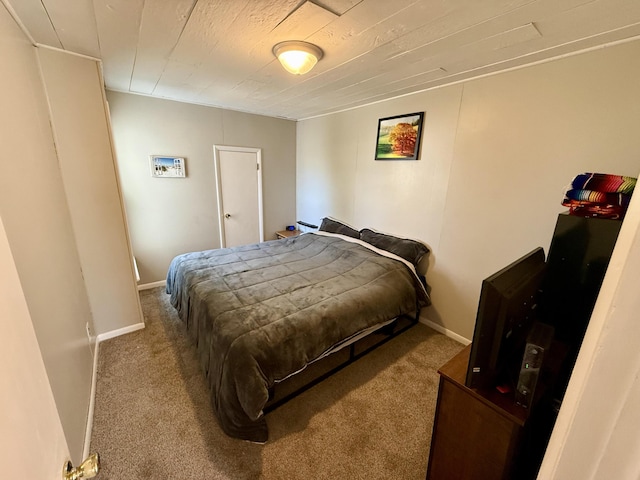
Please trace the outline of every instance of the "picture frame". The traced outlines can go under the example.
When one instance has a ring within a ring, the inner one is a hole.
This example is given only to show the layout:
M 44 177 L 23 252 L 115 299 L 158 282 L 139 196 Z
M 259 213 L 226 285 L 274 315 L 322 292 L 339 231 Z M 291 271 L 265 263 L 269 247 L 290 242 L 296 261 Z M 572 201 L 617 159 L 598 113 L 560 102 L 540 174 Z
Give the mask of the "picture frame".
M 420 153 L 420 147 L 422 135 L 422 129 L 424 117 L 424 112 L 417 112 L 408 114 L 382 118 L 378 122 L 378 127 L 376 141 L 375 160 L 418 160 Z
M 183 178 L 186 176 L 185 161 L 184 157 L 161 155 L 150 155 L 150 162 L 151 176 L 157 178 Z

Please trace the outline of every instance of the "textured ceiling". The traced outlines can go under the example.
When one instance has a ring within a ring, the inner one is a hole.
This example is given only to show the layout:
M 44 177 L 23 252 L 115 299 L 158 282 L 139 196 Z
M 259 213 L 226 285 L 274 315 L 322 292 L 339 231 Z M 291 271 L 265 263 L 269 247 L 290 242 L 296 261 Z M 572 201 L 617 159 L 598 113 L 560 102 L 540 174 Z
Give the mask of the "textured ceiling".
M 12 9 L 36 43 L 102 59 L 106 88 L 290 119 L 301 119 L 342 110 L 630 38 L 640 35 L 640 0 L 324 0 L 320 1 L 274 0 L 0 0 Z M 294 76 L 284 71 L 272 54 L 272 45 L 285 40 L 306 40 L 324 49 L 324 59 L 306 76 Z

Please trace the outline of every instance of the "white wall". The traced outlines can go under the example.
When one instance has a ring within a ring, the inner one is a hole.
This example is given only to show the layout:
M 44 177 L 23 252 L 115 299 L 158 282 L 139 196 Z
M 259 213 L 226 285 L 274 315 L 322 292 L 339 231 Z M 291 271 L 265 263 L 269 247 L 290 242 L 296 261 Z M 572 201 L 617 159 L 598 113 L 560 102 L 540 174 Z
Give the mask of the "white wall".
M 558 213 L 567 209 L 561 206 L 565 186 L 578 172 L 593 171 L 635 176 L 640 168 L 640 137 L 636 133 L 640 111 L 640 89 L 637 82 L 640 74 L 640 42 L 636 41 L 376 104 L 346 112 L 299 122 L 297 143 L 298 218 L 315 223 L 324 215 L 336 216 L 359 228 L 368 227 L 422 240 L 433 248 L 427 278 L 432 288 L 433 306 L 425 310 L 426 317 L 437 325 L 468 339 L 472 338 L 481 280 L 537 246 L 548 249 Z M 420 161 L 373 161 L 378 118 L 418 111 L 426 111 Z
M 174 256 L 184 252 L 216 248 L 220 246 L 217 215 L 217 205 L 213 153 L 213 144 L 261 148 L 265 239 L 275 239 L 275 232 L 295 222 L 295 123 L 291 121 L 202 106 L 115 92 L 107 92 L 111 114 L 118 163 L 134 252 L 143 284 L 164 280 L 169 263 Z M 155 154 L 182 156 L 186 158 L 187 177 L 183 179 L 151 178 L 148 157 Z
M 84 326 L 91 318 L 91 311 L 83 279 L 76 241 L 53 140 L 46 98 L 39 71 L 36 50 L 18 28 L 4 8 L 0 8 L 0 54 L 4 71 L 0 78 L 0 140 L 3 150 L 2 174 L 0 178 L 0 213 L 27 304 L 70 451 L 76 461 L 80 459 L 86 426 L 92 370 L 92 356 Z
M 36 338 L 31 319 L 4 228 L 0 218 L 0 318 L 0 336 L 4 344 L 0 351 L 0 361 L 3 366 L 0 370 L 0 409 L 3 413 L 0 417 L 0 464 L 3 478 L 24 478 L 27 470 L 29 478 L 46 479 L 60 478 L 61 468 L 68 459 L 69 452 Z M 34 452 L 38 457 L 34 463 Z
M 39 48 L 39 58 L 52 117 L 55 142 L 66 195 L 93 317 L 93 333 L 97 335 L 125 328 L 143 322 L 126 227 L 112 151 L 107 115 L 104 104 L 102 81 L 96 61 L 45 48 Z
M 415 97 L 404 97 L 394 101 L 311 120 L 298 122 L 297 163 L 298 215 L 303 220 L 318 224 L 320 218 L 330 215 L 359 227 L 370 227 L 423 240 L 434 250 L 438 250 L 439 238 L 442 227 L 445 195 L 453 156 L 457 117 L 462 95 L 462 86 L 434 91 L 422 99 L 428 104 L 423 126 L 422 155 L 420 161 L 373 161 L 378 118 L 424 110 L 422 106 L 417 107 Z
M 97 334 L 142 322 L 111 147 L 102 84 L 96 61 L 49 50 L 40 53 L 4 7 L 0 5 L 0 53 L 4 70 L 0 78 L 0 137 L 4 158 L 0 180 L 0 217 L 20 284 L 14 291 L 22 295 L 30 316 L 27 320 L 17 307 L 9 309 L 1 321 L 8 323 L 9 334 L 4 340 L 24 342 L 25 361 L 3 362 L 3 374 L 18 375 L 13 369 L 33 368 L 36 375 L 38 362 L 43 362 L 58 416 L 70 454 L 76 464 L 81 461 L 87 431 L 94 358 L 85 326 L 94 324 Z M 53 415 L 44 396 L 40 404 L 36 398 L 23 399 L 24 409 L 9 413 L 17 418 L 40 406 L 47 415 Z M 35 419 L 23 425 L 25 438 L 48 435 L 50 426 Z M 22 323 L 30 319 L 38 342 L 39 354 L 30 351 L 28 329 Z M 20 397 L 21 393 L 34 390 L 27 380 L 6 393 Z M 51 454 L 58 454 L 62 445 L 51 444 Z M 2 430 L 2 441 L 11 441 L 7 433 Z M 29 454 L 39 455 L 39 448 Z M 20 343 L 10 347 L 22 348 Z M 58 475 L 63 463 L 57 466 Z

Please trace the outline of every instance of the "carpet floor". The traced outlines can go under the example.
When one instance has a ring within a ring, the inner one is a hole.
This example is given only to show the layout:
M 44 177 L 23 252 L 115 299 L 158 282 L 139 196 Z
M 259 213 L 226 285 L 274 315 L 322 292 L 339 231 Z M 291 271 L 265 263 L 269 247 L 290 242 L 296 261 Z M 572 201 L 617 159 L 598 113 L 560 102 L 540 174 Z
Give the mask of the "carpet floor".
M 265 479 L 425 479 L 438 384 L 437 369 L 461 350 L 463 346 L 422 324 L 417 325 L 267 415 L 270 438 L 266 444 L 260 445 L 228 437 L 219 427 L 210 405 L 207 388 L 186 331 L 161 287 L 140 292 L 146 329 L 102 342 L 100 346 L 91 452 L 100 452 L 102 468 L 99 478 L 103 480 L 158 479 Z

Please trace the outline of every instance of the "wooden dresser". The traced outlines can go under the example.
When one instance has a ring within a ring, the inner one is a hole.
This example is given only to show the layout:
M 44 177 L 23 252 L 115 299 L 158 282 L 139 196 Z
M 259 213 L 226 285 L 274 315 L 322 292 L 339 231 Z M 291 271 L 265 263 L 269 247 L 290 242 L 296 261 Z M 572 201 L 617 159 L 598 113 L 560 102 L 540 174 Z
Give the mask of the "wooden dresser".
M 470 345 L 439 369 L 440 382 L 427 475 L 428 480 L 472 480 L 526 479 L 535 477 L 546 443 L 549 428 L 545 428 L 542 439 L 529 426 L 531 422 L 530 411 L 514 403 L 513 394 L 502 394 L 495 389 L 479 390 L 466 387 L 465 380 L 470 351 Z

